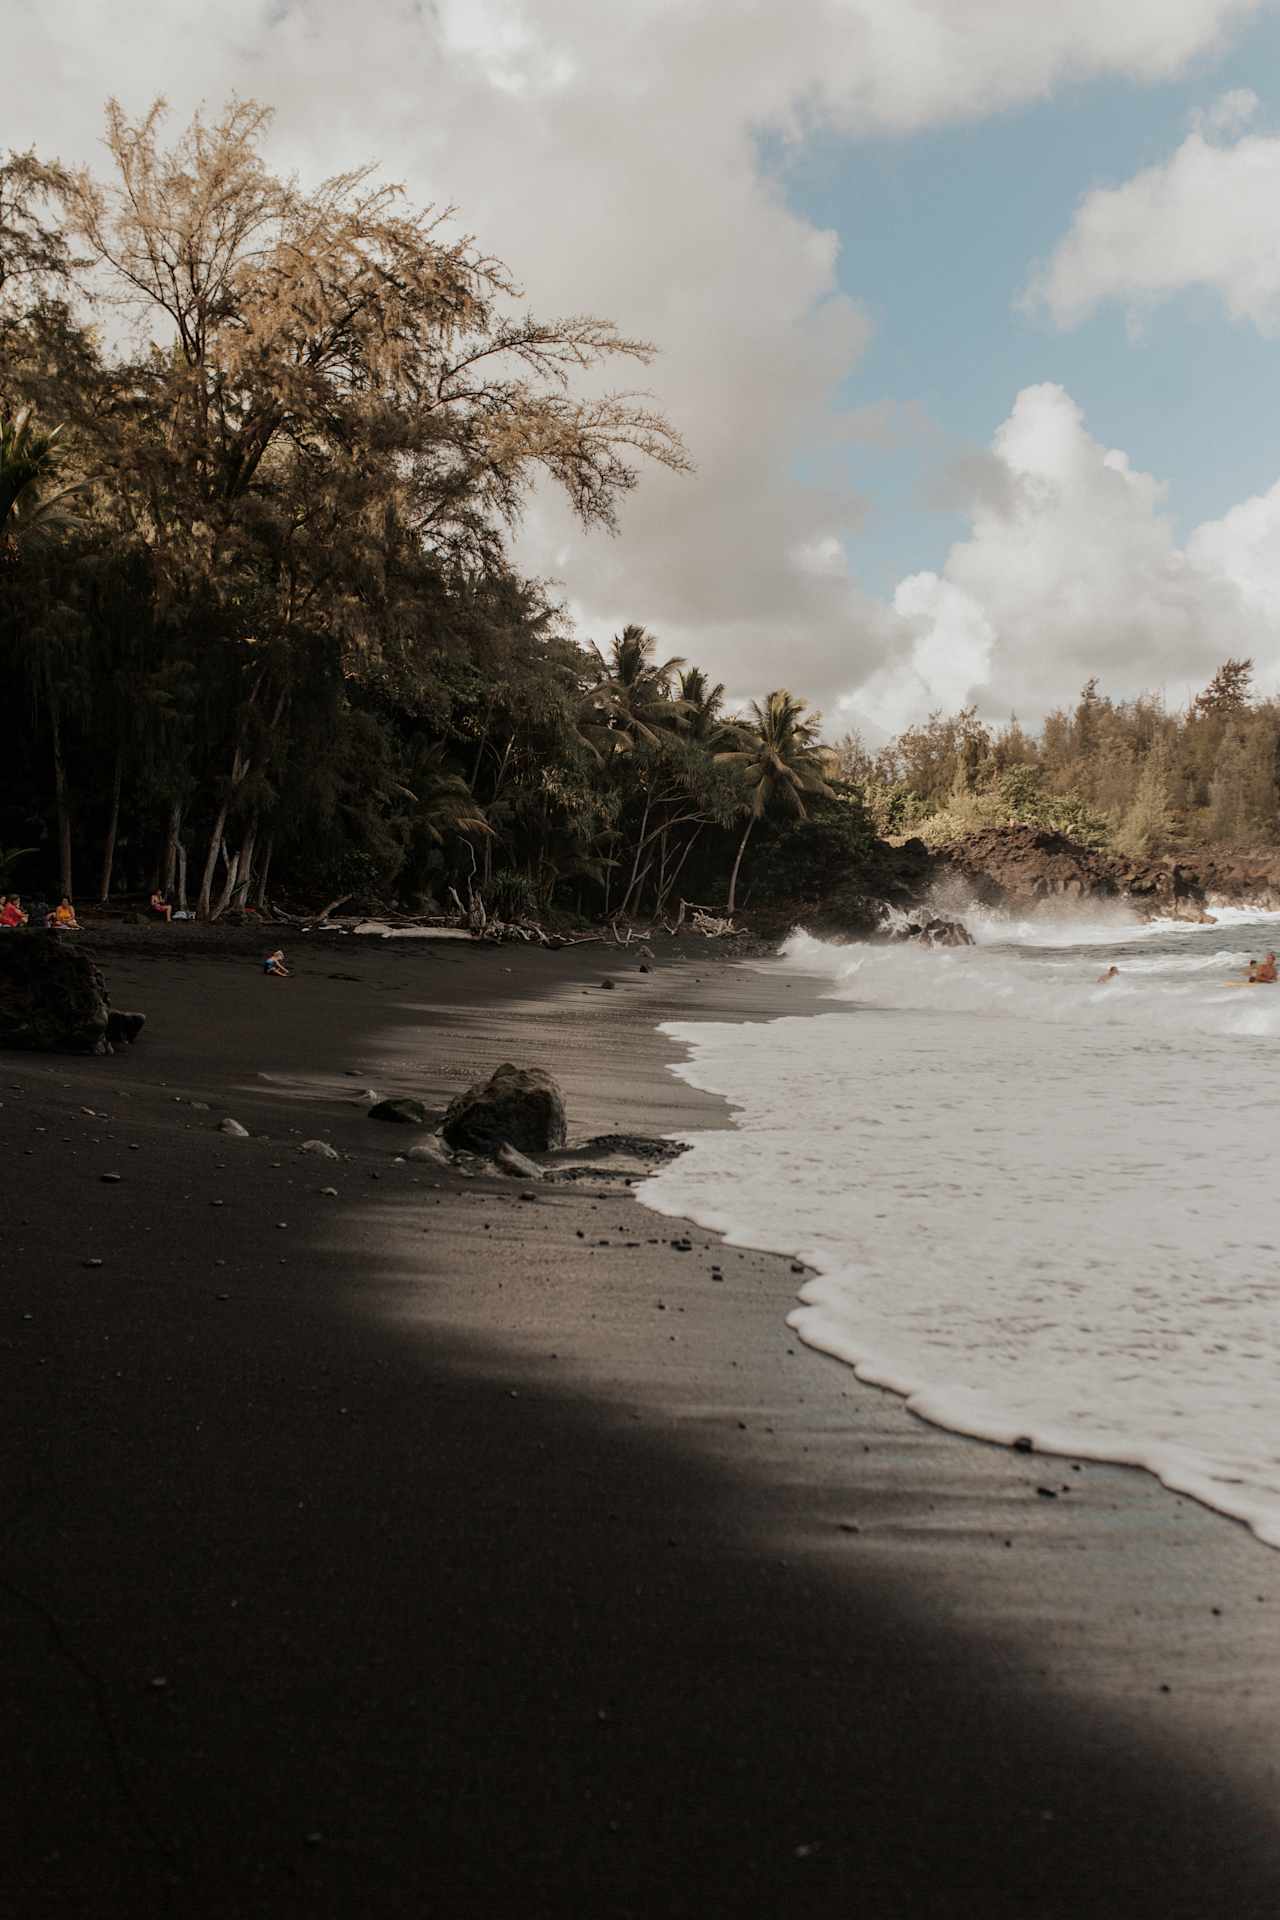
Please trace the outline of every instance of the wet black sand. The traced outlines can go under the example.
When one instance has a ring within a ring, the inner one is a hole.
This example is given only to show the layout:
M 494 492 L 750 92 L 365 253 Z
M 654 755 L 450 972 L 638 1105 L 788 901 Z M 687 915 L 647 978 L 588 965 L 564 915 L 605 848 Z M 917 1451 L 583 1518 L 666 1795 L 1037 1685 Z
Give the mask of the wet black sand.
M 143 928 L 102 944 L 115 999 L 152 1015 L 143 1044 L 111 1061 L 0 1059 L 4 1274 L 0 1289 L 0 1714 L 3 1766 L 0 1908 L 17 1916 L 501 1915 L 1272 1916 L 1280 1899 L 1280 1556 L 1138 1474 L 1026 1457 L 940 1435 L 794 1340 L 783 1321 L 797 1282 L 786 1259 L 728 1251 L 694 1228 L 690 1253 L 670 1248 L 680 1230 L 599 1181 L 536 1189 L 392 1163 L 406 1136 L 370 1123 L 351 1097 L 363 1086 L 442 1097 L 508 1056 L 558 1072 L 576 1133 L 724 1125 L 723 1108 L 670 1079 L 658 1018 L 762 1016 L 806 999 L 748 972 L 664 957 L 647 977 L 614 956 L 333 941 L 296 945 L 294 980 L 265 983 L 233 939 L 216 950 Z M 268 1140 L 229 1140 L 212 1129 L 227 1111 Z M 341 1164 L 298 1154 L 311 1135 L 333 1138 Z

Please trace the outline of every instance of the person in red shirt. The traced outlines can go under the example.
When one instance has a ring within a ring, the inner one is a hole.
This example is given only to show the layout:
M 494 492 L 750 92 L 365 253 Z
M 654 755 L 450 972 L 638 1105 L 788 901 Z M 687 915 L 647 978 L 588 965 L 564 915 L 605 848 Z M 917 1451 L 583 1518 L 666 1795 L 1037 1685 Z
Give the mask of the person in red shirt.
M 5 896 L 0 907 L 0 927 L 10 928 L 27 925 L 27 915 L 22 910 L 20 898 L 16 896 Z

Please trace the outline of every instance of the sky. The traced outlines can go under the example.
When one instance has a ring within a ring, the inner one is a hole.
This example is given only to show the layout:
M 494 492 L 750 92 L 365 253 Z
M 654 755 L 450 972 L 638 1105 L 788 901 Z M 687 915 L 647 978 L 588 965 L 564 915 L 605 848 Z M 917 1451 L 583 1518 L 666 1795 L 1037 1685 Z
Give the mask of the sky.
M 1152 688 L 1179 704 L 1229 655 L 1252 654 L 1262 687 L 1280 691 L 1280 48 L 1280 0 L 804 0 L 434 0 L 112 0 L 1 0 L 0 144 L 97 165 L 105 97 L 139 113 L 163 93 L 177 129 L 198 105 L 214 113 L 233 91 L 275 107 L 268 157 L 308 182 L 374 160 L 417 201 L 457 206 L 461 224 L 509 264 L 535 313 L 601 313 L 661 349 L 641 380 L 686 437 L 695 473 L 650 472 L 623 505 L 619 535 L 584 534 L 550 489 L 537 494 L 516 539 L 519 564 L 556 584 L 583 638 L 604 642 L 630 620 L 725 683 L 735 703 L 784 683 L 823 711 L 828 735 L 859 729 L 872 743 L 942 706 L 1035 722 L 1094 675 L 1118 699 Z

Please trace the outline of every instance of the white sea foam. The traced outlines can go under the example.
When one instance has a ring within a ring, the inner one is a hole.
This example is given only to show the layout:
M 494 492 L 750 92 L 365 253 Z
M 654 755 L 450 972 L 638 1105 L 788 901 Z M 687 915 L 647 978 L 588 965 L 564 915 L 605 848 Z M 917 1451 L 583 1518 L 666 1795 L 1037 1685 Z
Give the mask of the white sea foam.
M 1006 1443 L 1025 1435 L 1040 1449 L 1139 1465 L 1280 1546 L 1280 1191 L 1275 1176 L 1275 1094 L 1280 1065 L 1280 987 L 1233 989 L 1225 981 L 1280 938 L 1280 917 L 1223 913 L 1216 927 L 1109 927 L 1105 956 L 1089 922 L 1037 923 L 972 949 L 837 945 L 797 934 L 776 966 L 826 980 L 832 1011 L 748 1025 L 678 1024 L 665 1028 L 689 1049 L 680 1076 L 731 1100 L 735 1129 L 706 1134 L 641 1192 L 657 1211 L 694 1217 L 737 1242 L 792 1252 L 817 1269 L 791 1321 L 804 1340 L 853 1364 L 861 1377 L 905 1395 L 916 1413 L 958 1431 Z M 1115 959 L 1121 978 L 1096 986 L 1101 961 Z

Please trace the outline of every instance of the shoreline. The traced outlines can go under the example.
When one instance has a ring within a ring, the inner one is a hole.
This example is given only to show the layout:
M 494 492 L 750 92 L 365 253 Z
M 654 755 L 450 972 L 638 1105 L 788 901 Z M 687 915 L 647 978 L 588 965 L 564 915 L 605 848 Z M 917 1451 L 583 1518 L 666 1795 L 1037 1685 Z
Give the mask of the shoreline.
M 901 1914 L 1270 1914 L 1280 1887 L 1273 1556 L 1240 1531 L 1124 1468 L 1085 1468 L 1068 1501 L 1037 1496 L 1047 1463 L 921 1425 L 897 1402 L 801 1344 L 784 1323 L 799 1284 L 788 1257 L 728 1248 L 700 1227 L 676 1253 L 677 1225 L 593 1180 L 537 1188 L 393 1166 L 401 1130 L 370 1126 L 351 1088 L 442 1096 L 509 1057 L 557 1073 L 576 1135 L 729 1125 L 725 1103 L 675 1080 L 656 1022 L 801 1012 L 803 990 L 701 955 L 633 978 L 624 955 L 501 948 L 424 956 L 416 941 L 355 952 L 353 939 L 299 946 L 299 971 L 264 1023 L 261 981 L 245 968 L 107 954 L 113 996 L 154 1016 L 141 1046 L 109 1062 L 4 1056 L 0 1137 L 25 1182 L 3 1322 L 11 1366 L 2 1583 L 13 1799 L 30 1826 L 10 1898 L 20 1913 L 410 1914 L 435 1895 L 473 1914 L 844 1913 L 870 1895 Z M 209 1138 L 224 1108 L 271 1141 Z M 326 1132 L 350 1159 L 311 1163 L 295 1146 Z

